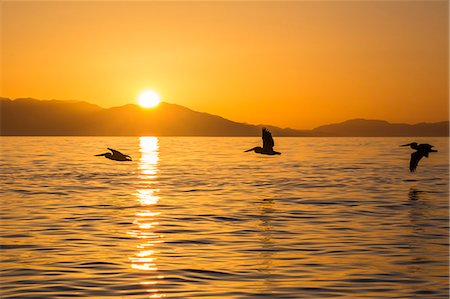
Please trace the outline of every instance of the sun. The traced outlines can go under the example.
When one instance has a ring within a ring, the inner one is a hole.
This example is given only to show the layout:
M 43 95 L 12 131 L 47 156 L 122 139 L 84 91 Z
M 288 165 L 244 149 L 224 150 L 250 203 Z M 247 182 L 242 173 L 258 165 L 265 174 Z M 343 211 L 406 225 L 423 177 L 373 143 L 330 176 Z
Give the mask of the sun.
M 151 108 L 155 107 L 160 103 L 160 99 L 159 95 L 155 92 L 150 90 L 146 90 L 142 92 L 141 92 L 138 98 L 138 103 L 141 107 L 146 108 Z

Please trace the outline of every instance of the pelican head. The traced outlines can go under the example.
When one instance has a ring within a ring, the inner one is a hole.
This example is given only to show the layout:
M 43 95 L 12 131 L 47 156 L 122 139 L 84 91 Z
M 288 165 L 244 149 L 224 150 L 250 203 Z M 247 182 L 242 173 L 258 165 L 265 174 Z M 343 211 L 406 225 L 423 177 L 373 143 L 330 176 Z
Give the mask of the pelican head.
M 263 152 L 263 148 L 259 147 L 256 147 L 252 148 L 248 150 L 247 150 L 243 152 L 248 152 L 253 151 L 257 153 L 261 153 Z
M 94 155 L 97 156 L 105 156 L 107 158 L 111 158 L 112 156 L 113 155 L 109 152 L 106 153 Z
M 418 146 L 418 143 L 416 142 L 412 142 L 412 143 L 401 145 L 402 146 L 411 146 L 409 147 L 414 148 Z

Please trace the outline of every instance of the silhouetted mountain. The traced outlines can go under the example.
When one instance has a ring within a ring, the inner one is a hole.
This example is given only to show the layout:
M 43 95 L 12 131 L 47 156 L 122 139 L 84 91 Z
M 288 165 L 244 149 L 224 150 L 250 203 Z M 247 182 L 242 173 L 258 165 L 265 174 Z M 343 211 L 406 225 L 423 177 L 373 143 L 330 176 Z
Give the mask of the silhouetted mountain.
M 163 103 L 152 109 L 145 109 L 132 104 L 106 109 L 85 102 L 48 100 L 22 99 L 11 100 L 6 98 L 0 98 L 1 126 L 1 135 L 69 135 L 106 136 L 248 136 L 257 136 L 261 134 L 261 127 L 266 127 L 271 130 L 274 136 L 448 136 L 448 121 L 439 123 L 410 125 L 402 124 L 390 124 L 383 121 L 353 120 L 337 124 L 322 126 L 312 130 L 283 129 L 278 127 L 266 125 L 254 125 L 230 121 L 219 116 L 194 111 L 179 105 Z
M 253 136 L 261 134 L 261 126 L 247 124 L 230 121 L 221 117 L 205 113 L 197 112 L 182 106 L 162 102 L 157 107 L 150 109 L 145 109 L 133 104 L 106 109 L 84 102 L 25 99 L 12 100 L 5 98 L 0 98 L 1 122 L 1 135 L 49 135 L 138 136 L 146 135 L 163 136 Z M 311 133 L 288 129 L 283 129 L 276 127 L 270 127 L 276 136 L 307 136 Z
M 314 133 L 330 136 L 355 137 L 385 137 L 394 136 L 398 137 L 417 136 L 449 136 L 449 121 L 446 121 L 434 123 L 420 123 L 412 125 L 408 124 L 394 124 L 381 120 L 352 119 L 341 123 L 319 126 L 311 131 Z

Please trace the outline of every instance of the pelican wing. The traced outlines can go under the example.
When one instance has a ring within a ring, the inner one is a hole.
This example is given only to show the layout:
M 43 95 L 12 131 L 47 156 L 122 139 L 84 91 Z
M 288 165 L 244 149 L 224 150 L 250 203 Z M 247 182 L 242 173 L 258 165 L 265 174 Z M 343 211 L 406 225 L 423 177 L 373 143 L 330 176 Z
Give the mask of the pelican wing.
M 262 133 L 263 145 L 263 149 L 265 150 L 272 151 L 274 146 L 274 141 L 271 133 L 270 132 L 270 131 L 265 128 L 263 128 Z
M 415 171 L 417 167 L 419 162 L 425 155 L 424 153 L 420 151 L 417 151 L 411 154 L 410 167 L 409 166 L 410 172 L 415 172 Z
M 112 155 L 117 156 L 125 157 L 128 155 L 125 155 L 122 153 L 118 151 L 111 148 L 108 148 L 108 150 L 109 150 L 114 154 Z
M 429 144 L 419 144 L 418 147 L 419 150 L 424 151 L 431 151 L 434 146 Z

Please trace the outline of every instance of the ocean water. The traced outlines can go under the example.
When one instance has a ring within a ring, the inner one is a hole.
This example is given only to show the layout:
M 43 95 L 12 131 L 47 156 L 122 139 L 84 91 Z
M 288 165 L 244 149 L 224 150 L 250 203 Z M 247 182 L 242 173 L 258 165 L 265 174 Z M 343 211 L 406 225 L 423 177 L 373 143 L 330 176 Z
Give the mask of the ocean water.
M 447 138 L 276 138 L 276 149 L 282 152 L 282 156 L 266 156 L 242 152 L 260 144 L 260 138 L 122 137 L 1 137 L 1 289 L 0 298 L 351 298 L 448 298 L 449 152 Z M 409 173 L 408 166 L 411 149 L 398 146 L 412 141 L 425 142 L 435 145 L 439 152 L 421 161 L 416 174 Z M 132 155 L 133 162 L 117 162 L 93 155 L 105 152 L 106 147 L 112 147 Z

